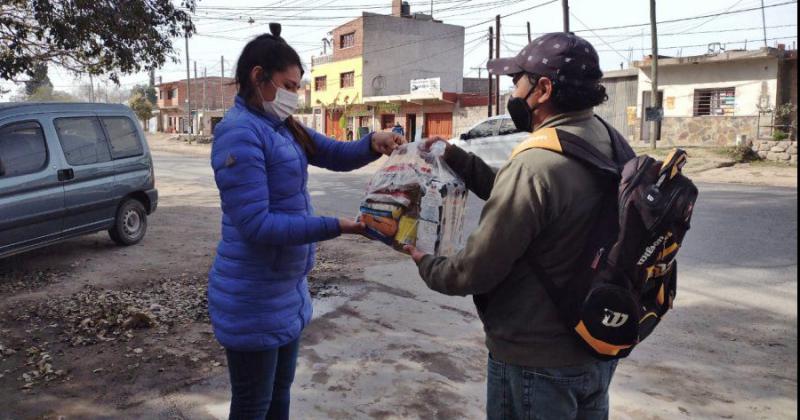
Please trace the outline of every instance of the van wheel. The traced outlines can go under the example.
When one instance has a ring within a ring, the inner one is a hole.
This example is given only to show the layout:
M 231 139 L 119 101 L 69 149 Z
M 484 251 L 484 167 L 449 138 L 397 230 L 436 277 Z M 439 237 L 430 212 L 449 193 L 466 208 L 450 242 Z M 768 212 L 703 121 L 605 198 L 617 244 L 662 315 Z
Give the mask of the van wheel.
M 111 239 L 119 245 L 128 246 L 136 244 L 142 240 L 145 235 L 147 228 L 147 216 L 146 211 L 142 203 L 136 199 L 128 198 L 122 202 L 118 209 L 115 220 L 114 226 L 108 231 Z

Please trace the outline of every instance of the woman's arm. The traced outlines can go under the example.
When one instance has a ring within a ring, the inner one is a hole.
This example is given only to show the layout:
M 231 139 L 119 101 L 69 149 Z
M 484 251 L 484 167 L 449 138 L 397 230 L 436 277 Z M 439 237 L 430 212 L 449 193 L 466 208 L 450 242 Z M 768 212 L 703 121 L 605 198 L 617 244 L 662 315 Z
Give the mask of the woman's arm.
M 335 218 L 275 213 L 269 212 L 269 195 L 268 178 L 262 144 L 253 131 L 246 128 L 232 129 L 216 140 L 212 158 L 212 163 L 224 213 L 228 216 L 246 241 L 268 245 L 301 245 L 335 238 L 342 233 L 339 220 Z
M 309 164 L 330 170 L 341 172 L 354 170 L 364 166 L 378 159 L 381 155 L 372 150 L 372 141 L 373 133 L 368 134 L 360 140 L 352 142 L 342 142 L 331 139 L 311 129 L 306 128 L 316 146 L 316 153 L 309 157 Z

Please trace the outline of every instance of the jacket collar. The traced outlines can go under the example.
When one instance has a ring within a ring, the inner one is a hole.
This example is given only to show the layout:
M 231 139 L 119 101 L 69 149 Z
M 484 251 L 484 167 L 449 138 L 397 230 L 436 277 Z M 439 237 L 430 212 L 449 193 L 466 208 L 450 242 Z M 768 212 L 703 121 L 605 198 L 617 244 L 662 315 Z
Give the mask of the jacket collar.
M 272 115 L 267 114 L 262 110 L 255 108 L 249 105 L 244 98 L 239 95 L 236 95 L 235 100 L 235 106 L 240 109 L 248 112 L 252 114 L 258 118 L 266 122 L 270 127 L 274 129 L 283 123 L 276 117 Z

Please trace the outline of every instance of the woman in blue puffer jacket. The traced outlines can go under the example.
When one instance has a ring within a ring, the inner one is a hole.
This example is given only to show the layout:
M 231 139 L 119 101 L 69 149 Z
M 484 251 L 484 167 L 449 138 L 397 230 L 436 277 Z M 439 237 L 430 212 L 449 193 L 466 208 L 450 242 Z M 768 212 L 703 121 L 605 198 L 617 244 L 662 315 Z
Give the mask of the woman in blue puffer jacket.
M 303 72 L 300 57 L 280 36 L 280 25 L 270 24 L 271 34 L 260 35 L 246 45 L 237 63 L 236 80 L 239 89 L 234 105 L 216 127 L 211 159 L 222 207 L 222 236 L 209 277 L 208 297 L 210 317 L 216 337 L 226 350 L 232 390 L 230 419 L 288 419 L 290 387 L 294 377 L 300 334 L 312 317 L 312 305 L 306 277 L 315 262 L 315 242 L 332 239 L 342 234 L 363 234 L 364 226 L 351 220 L 314 216 L 307 187 L 309 164 L 336 171 L 347 171 L 361 167 L 392 151 L 405 140 L 394 133 L 373 133 L 356 142 L 337 142 L 300 125 L 291 115 L 297 107 L 297 93 Z

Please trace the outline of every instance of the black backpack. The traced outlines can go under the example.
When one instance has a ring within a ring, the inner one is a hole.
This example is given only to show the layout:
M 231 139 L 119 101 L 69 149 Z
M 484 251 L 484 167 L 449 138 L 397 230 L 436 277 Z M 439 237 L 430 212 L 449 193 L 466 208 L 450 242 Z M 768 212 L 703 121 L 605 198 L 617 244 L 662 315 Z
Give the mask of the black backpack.
M 582 163 L 601 179 L 607 190 L 595 211 L 596 219 L 578 266 L 564 287 L 557 287 L 538 264 L 532 263 L 534 270 L 558 308 L 561 318 L 597 358 L 605 360 L 627 357 L 636 345 L 649 335 L 671 307 L 676 294 L 677 264 L 675 257 L 688 230 L 698 191 L 694 184 L 680 172 L 686 161 L 686 152 L 676 148 L 663 163 L 645 155 L 636 156 L 622 135 L 603 121 L 611 136 L 614 159 L 609 159 L 585 140 L 558 128 L 540 129 L 516 149 L 515 154 L 530 148 L 540 148 L 555 151 Z

